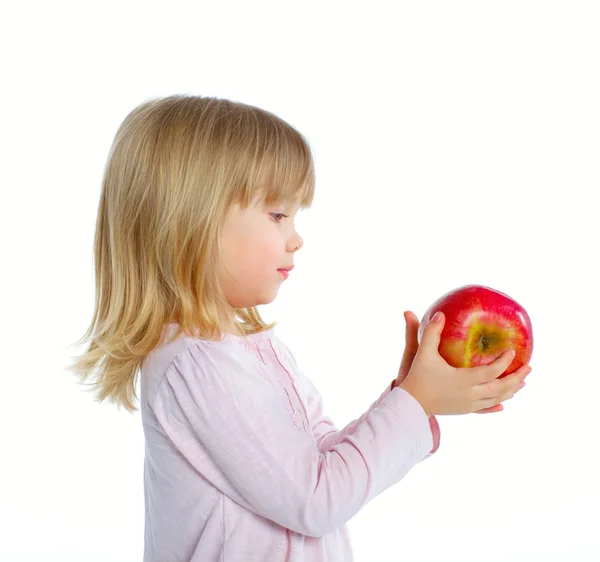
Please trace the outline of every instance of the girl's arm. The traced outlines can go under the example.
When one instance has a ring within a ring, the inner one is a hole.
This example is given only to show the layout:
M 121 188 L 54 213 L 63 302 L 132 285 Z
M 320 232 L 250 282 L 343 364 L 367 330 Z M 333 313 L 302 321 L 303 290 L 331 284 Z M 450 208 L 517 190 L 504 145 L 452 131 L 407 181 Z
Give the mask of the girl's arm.
M 288 358 L 287 364 L 293 365 L 293 374 L 297 379 L 305 396 L 308 416 L 312 431 L 320 451 L 325 452 L 338 443 L 347 435 L 352 435 L 374 408 L 378 407 L 391 391 L 396 379 L 388 386 L 376 401 L 372 403 L 368 410 L 362 415 L 348 424 L 341 431 L 336 427 L 331 419 L 324 414 L 322 397 L 313 383 L 298 366 L 295 357 L 289 348 L 281 340 L 277 339 L 280 349 Z M 433 442 L 433 447 L 425 458 L 429 457 L 438 450 L 440 439 L 440 428 L 435 416 L 430 416 L 429 421 Z
M 228 354 L 226 348 L 205 346 L 197 341 L 174 358 L 150 405 L 167 440 L 206 479 L 229 498 L 253 512 L 295 532 L 315 537 L 322 537 L 347 522 L 369 501 L 404 477 L 431 450 L 433 443 L 427 416 L 417 401 L 401 388 L 395 388 L 355 425 L 353 433 L 345 435 L 326 452 L 320 451 L 309 433 L 297 429 L 291 422 L 280 398 L 271 384 L 242 357 Z

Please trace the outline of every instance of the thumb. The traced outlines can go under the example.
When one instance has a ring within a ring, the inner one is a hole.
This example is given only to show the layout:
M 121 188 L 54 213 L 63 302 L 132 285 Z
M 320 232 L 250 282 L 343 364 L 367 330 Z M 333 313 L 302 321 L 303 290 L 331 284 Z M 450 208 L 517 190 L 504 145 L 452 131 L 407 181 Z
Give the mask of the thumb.
M 405 349 L 409 349 L 414 356 L 418 348 L 418 337 L 417 335 L 419 326 L 419 322 L 418 318 L 414 313 L 410 311 L 404 312 L 404 317 L 406 325 L 405 336 Z
M 409 311 L 405 311 L 404 316 L 406 323 L 406 328 L 405 345 L 400 367 L 398 373 L 397 380 L 401 383 L 406 377 L 411 367 L 419 346 L 417 338 L 417 332 L 419 321 L 415 314 Z
M 441 334 L 443 330 L 445 322 L 445 315 L 439 310 L 423 328 L 420 344 L 420 348 L 435 350 L 438 350 L 441 338 Z

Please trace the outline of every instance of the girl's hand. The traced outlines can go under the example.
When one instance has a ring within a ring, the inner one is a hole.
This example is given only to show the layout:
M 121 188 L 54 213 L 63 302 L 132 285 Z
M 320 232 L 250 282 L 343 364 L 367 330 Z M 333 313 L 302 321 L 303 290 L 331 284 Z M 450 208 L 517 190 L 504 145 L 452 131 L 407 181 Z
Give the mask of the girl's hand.
M 413 360 L 418 350 L 418 333 L 419 321 L 414 313 L 408 311 L 404 313 L 406 325 L 405 346 L 401 363 L 397 377 L 393 387 L 398 386 L 403 382 L 411 368 Z M 430 452 L 431 455 L 436 452 L 439 447 L 441 434 L 439 425 L 434 415 L 429 417 L 429 422 L 433 440 L 433 447 Z
M 396 381 L 394 383 L 394 387 L 402 384 L 409 372 L 419 347 L 418 340 L 418 329 L 420 323 L 417 316 L 412 311 L 405 311 L 404 318 L 406 323 L 405 346 L 401 362 Z M 501 403 L 494 406 L 475 411 L 474 413 L 483 414 L 501 412 L 504 408 Z

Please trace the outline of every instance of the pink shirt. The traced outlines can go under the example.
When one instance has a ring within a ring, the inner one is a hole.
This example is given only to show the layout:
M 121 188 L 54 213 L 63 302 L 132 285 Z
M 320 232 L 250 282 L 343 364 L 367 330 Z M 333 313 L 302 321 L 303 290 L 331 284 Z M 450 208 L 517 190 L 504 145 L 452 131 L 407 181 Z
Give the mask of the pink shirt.
M 145 442 L 144 480 L 145 510 L 144 562 L 352 562 L 353 556 L 346 524 L 365 504 L 404 477 L 418 463 L 429 456 L 439 444 L 439 428 L 433 416 L 429 419 L 417 401 L 403 389 L 388 387 L 365 413 L 340 431 L 324 413 L 321 397 L 312 382 L 299 368 L 291 352 L 272 330 L 244 337 L 227 334 L 223 341 L 213 342 L 182 335 L 172 343 L 163 342 L 146 357 L 141 369 L 141 411 Z M 168 324 L 165 331 L 170 335 L 177 325 Z

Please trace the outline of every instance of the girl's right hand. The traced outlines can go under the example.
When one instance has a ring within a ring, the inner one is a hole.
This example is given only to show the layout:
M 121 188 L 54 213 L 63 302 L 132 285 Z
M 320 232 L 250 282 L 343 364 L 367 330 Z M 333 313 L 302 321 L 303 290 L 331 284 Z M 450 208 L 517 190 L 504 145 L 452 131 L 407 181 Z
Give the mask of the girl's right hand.
M 493 362 L 487 365 L 468 368 L 455 368 L 448 364 L 438 351 L 445 318 L 440 312 L 441 318 L 437 323 L 433 318 L 423 331 L 422 338 L 408 374 L 399 386 L 411 394 L 422 406 L 428 417 L 434 415 L 465 414 L 491 408 L 512 397 L 520 388 L 521 383 L 531 371 L 530 365 L 524 365 L 515 372 L 501 379 L 497 379 L 511 363 L 514 356 L 513 350 L 507 351 Z

